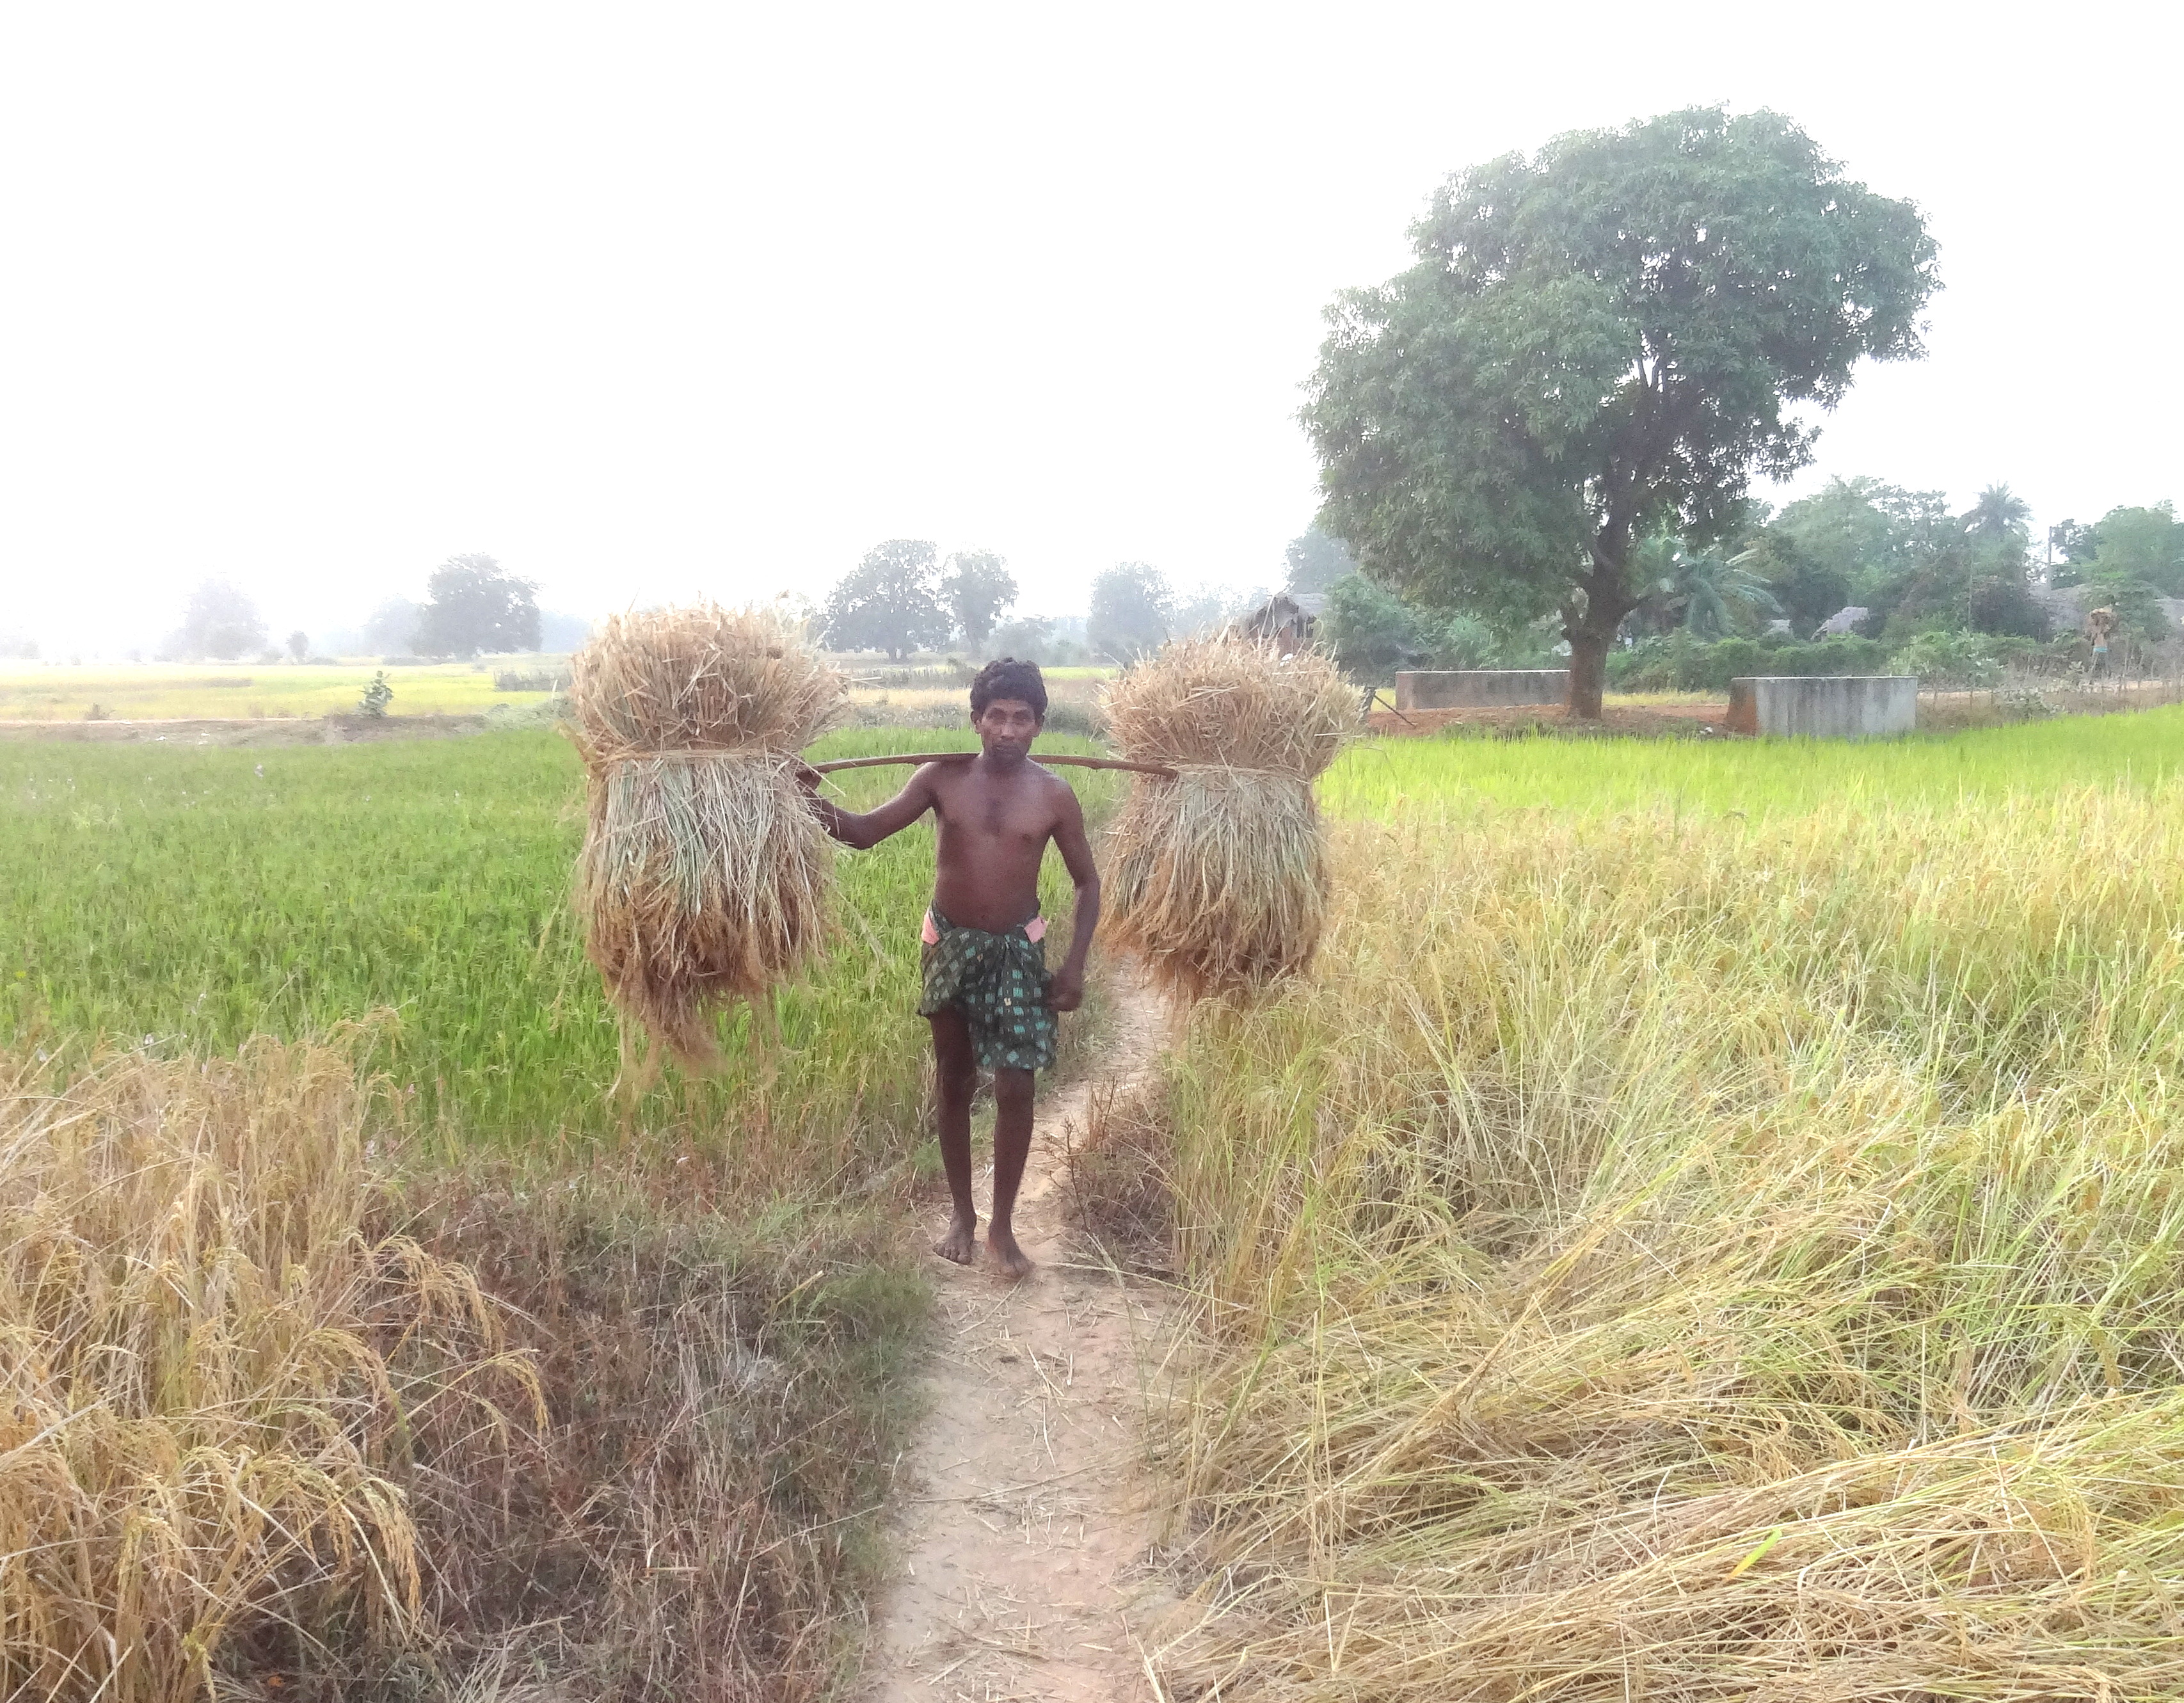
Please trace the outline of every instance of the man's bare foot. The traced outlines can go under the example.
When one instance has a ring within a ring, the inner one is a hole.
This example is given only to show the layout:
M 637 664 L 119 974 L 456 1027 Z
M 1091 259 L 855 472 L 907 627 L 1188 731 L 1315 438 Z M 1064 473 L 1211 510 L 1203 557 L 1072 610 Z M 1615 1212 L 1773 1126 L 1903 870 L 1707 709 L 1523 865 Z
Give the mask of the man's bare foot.
M 1034 1264 L 1022 1252 L 1009 1227 L 989 1224 L 988 1238 L 989 1248 L 1005 1276 L 1013 1279 L 1021 1279 L 1034 1270 Z
M 975 1261 L 977 1252 L 975 1232 L 976 1217 L 954 1216 L 942 1239 L 934 1244 L 933 1251 L 940 1256 L 959 1265 L 970 1265 Z

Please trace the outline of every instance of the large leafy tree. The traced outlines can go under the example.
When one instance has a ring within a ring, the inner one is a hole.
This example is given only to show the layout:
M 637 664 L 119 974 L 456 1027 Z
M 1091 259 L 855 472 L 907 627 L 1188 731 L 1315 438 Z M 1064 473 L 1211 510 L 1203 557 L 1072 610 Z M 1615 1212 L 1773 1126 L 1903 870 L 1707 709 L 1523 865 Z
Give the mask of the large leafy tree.
M 1415 606 L 1354 572 L 1332 583 L 1322 629 L 1340 668 L 1359 684 L 1387 685 L 1400 670 L 1416 668 L 1475 669 L 1490 666 L 1498 647 L 1495 636 L 1482 621 L 1468 614 L 1428 611 Z
M 897 662 L 920 648 L 945 643 L 952 628 L 951 618 L 939 599 L 937 551 L 930 541 L 899 539 L 884 541 L 868 550 L 856 567 L 832 589 L 823 611 L 823 643 L 840 650 L 881 650 Z
M 415 628 L 415 644 L 426 654 L 442 656 L 536 650 L 541 639 L 536 583 L 508 573 L 491 556 L 472 553 L 454 556 L 435 568 L 427 581 L 428 597 Z
M 1096 576 L 1092 583 L 1087 626 L 1088 640 L 1095 655 L 1125 665 L 1158 649 L 1170 635 L 1175 618 L 1174 596 L 1165 575 L 1150 563 L 1122 562 Z
M 367 648 L 376 652 L 407 653 L 416 648 L 418 631 L 424 614 L 423 606 L 398 595 L 385 598 L 365 621 L 361 635 Z
M 1911 492 L 1869 477 L 1833 478 L 1820 491 L 1786 505 L 1752 539 L 1758 564 L 1799 634 L 1807 633 L 1849 603 L 1884 611 L 1892 607 L 1905 582 L 1958 539 L 1960 529 L 1941 491 Z
M 2111 510 L 2093 528 L 2090 565 L 2093 578 L 2120 582 L 2142 581 L 2170 595 L 2184 595 L 2184 522 L 2178 522 L 2172 502 L 2164 501 L 2152 507 L 2120 507 Z
M 209 578 L 194 588 L 186 606 L 177 643 L 184 655 L 230 662 L 266 647 L 266 628 L 252 599 L 230 583 Z
M 1003 557 L 988 551 L 962 551 L 949 556 L 941 577 L 939 594 L 973 654 L 981 653 L 1000 615 L 1016 602 L 1019 589 Z
M 1286 548 L 1284 589 L 1295 594 L 1327 593 L 1336 582 L 1357 572 L 1357 565 L 1343 542 L 1315 526 L 1292 540 Z
M 1303 416 L 1323 462 L 1323 525 L 1346 540 L 1370 576 L 1425 601 L 1476 608 L 1508 625 L 1557 612 L 1572 650 L 1572 712 L 1597 717 L 1607 649 L 1639 597 L 1630 561 L 1637 540 L 1665 528 L 1702 547 L 1734 526 L 1752 476 L 1783 477 L 1808 461 L 1814 429 L 1792 415 L 1791 404 L 1839 401 L 1858 360 L 1919 355 L 1919 314 L 1936 285 L 1933 244 L 1915 208 L 1850 181 L 1798 127 L 1770 111 L 1734 116 L 1716 107 L 1558 137 L 1532 158 L 1513 154 L 1451 178 L 1412 232 L 1418 264 L 1385 285 L 1339 297 Z

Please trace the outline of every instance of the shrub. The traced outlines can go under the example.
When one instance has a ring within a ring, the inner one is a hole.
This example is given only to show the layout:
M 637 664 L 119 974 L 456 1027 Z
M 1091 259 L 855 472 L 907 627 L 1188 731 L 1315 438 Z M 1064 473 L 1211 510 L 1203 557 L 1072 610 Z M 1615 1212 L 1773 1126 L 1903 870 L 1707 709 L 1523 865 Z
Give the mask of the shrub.
M 563 692 L 568 690 L 571 678 L 567 669 L 505 669 L 496 671 L 493 675 L 493 687 L 497 692 Z
M 1843 636 L 1807 644 L 1774 635 L 1758 640 L 1740 638 L 1706 643 L 1680 633 L 1649 639 L 1611 655 L 1608 663 L 1609 684 L 1618 691 L 1726 691 L 1732 678 L 1750 676 L 1830 677 L 1884 673 L 1886 648 L 1877 640 Z
M 2039 655 L 2040 647 L 2027 639 L 1960 631 L 1933 631 L 1921 634 L 1897 649 L 1890 659 L 1890 672 L 1919 676 L 1922 684 L 1958 690 L 1985 690 L 2000 685 L 2008 665 Z

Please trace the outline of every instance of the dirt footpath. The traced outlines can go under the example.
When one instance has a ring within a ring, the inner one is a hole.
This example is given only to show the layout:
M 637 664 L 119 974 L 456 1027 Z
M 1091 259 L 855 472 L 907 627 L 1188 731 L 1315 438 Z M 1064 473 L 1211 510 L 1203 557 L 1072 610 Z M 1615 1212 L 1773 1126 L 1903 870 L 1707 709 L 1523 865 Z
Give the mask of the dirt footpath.
M 1039 1105 L 1029 1169 L 1015 1222 L 1020 1242 L 1040 1269 L 1013 1286 L 986 1267 L 940 1267 L 939 1334 L 927 1377 L 931 1416 L 902 1473 L 900 1573 L 880 1607 L 868 1657 L 872 1703 L 1131 1703 L 1155 1697 L 1128 1611 L 1145 1609 L 1159 1589 L 1143 1566 L 1150 1541 L 1150 1499 L 1140 1472 L 1141 1350 L 1162 1332 L 1164 1298 L 1156 1284 L 1124 1277 L 1091 1252 L 1065 1221 L 1064 1164 L 1069 1132 L 1082 1133 L 1092 1086 L 1145 1069 L 1156 1043 L 1159 1016 L 1150 997 L 1134 992 L 1122 1001 L 1121 1033 L 1100 1066 Z M 990 1177 L 978 1181 L 982 1211 Z

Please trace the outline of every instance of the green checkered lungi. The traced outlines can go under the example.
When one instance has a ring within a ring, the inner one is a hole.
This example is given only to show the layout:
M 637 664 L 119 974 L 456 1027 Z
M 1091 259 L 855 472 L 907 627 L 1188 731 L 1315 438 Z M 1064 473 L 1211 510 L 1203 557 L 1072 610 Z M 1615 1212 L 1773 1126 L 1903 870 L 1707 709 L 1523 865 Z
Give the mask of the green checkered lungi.
M 953 924 L 935 909 L 930 912 L 921 956 L 922 992 L 918 1013 L 930 1017 L 951 1008 L 961 1012 L 979 1068 L 1046 1069 L 1053 1064 L 1057 1031 L 1056 1013 L 1045 1004 L 1050 980 L 1045 964 L 1043 941 L 1030 939 L 1022 927 L 995 934 Z

